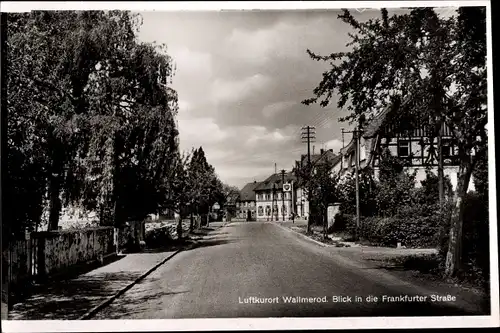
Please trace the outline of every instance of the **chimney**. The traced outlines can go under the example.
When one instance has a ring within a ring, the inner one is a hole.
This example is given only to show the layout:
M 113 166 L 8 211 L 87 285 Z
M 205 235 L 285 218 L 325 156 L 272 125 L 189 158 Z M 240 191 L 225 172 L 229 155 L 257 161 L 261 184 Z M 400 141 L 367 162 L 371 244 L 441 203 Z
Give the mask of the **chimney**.
M 320 150 L 320 155 L 323 155 L 324 151 L 324 150 L 322 147 Z

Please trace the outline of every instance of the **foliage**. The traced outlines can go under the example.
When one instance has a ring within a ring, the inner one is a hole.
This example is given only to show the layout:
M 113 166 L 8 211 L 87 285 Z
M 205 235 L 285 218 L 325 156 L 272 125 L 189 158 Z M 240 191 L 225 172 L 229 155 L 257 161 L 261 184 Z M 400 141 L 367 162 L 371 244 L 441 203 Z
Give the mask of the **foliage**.
M 203 149 L 201 147 L 195 150 L 194 150 L 187 170 L 188 176 L 188 185 L 187 187 L 193 212 L 199 213 L 203 212 L 204 214 L 208 213 L 209 207 L 215 203 L 215 193 L 217 185 L 217 177 L 215 173 L 215 169 L 207 162 Z
M 311 200 L 309 206 L 310 214 L 309 212 L 308 230 L 312 224 L 320 225 L 324 225 L 326 222 L 327 209 L 329 205 L 340 200 L 337 187 L 340 177 L 332 172 L 334 162 L 326 152 L 311 165 L 299 165 L 293 170 L 297 180 L 297 186 L 302 187 L 306 193 L 310 193 Z
M 159 248 L 167 246 L 173 239 L 171 234 L 170 233 L 170 227 L 161 227 L 163 228 L 159 228 L 153 229 L 146 233 L 145 238 L 145 242 L 149 248 Z
M 377 246 L 381 246 L 396 247 L 398 242 L 407 247 L 436 247 L 439 240 L 437 236 L 440 228 L 439 219 L 439 215 L 435 214 L 428 215 L 426 214 L 421 214 L 421 207 L 417 206 L 410 206 L 400 209 L 397 215 L 382 217 L 384 216 L 364 217 L 360 220 L 361 226 L 360 236 L 371 244 Z M 355 230 L 355 220 L 349 218 L 346 230 L 353 234 Z
M 8 153 L 9 198 L 15 202 L 23 202 L 25 209 L 9 211 L 10 232 L 24 232 L 24 227 L 40 224 L 44 205 L 50 210 L 48 228 L 56 230 L 62 206 L 79 205 L 88 210 L 98 210 L 102 224 L 121 223 L 128 219 L 139 219 L 156 211 L 170 191 L 168 179 L 176 165 L 177 143 L 177 131 L 174 118 L 177 111 L 177 93 L 167 86 L 173 74 L 172 60 L 165 52 L 164 47 L 138 42 L 135 37 L 139 24 L 138 17 L 124 11 L 77 11 L 61 12 L 8 13 L 7 65 Z
M 436 204 L 439 203 L 439 180 L 437 175 L 430 170 L 426 168 L 426 178 L 421 181 L 421 187 L 417 188 L 413 191 L 412 197 L 414 202 L 418 204 L 432 206 L 436 209 Z M 453 190 L 450 178 L 447 174 L 444 178 L 445 199 L 450 200 L 453 196 Z
M 320 83 L 313 91 L 315 96 L 304 101 L 305 105 L 318 102 L 327 107 L 335 91 L 339 94 L 338 107 L 347 109 L 350 114 L 342 119 L 352 121 L 364 118 L 369 121 L 381 107 L 390 106 L 396 115 L 414 120 L 425 120 L 437 130 L 444 121 L 448 124 L 457 143 L 459 166 L 456 204 L 452 214 L 452 224 L 446 270 L 449 276 L 454 275 L 461 265 L 459 252 L 461 247 L 463 219 L 461 214 L 471 175 L 486 144 L 487 103 L 486 58 L 486 13 L 484 7 L 460 7 L 453 17 L 441 17 L 431 8 L 415 8 L 403 15 L 390 15 L 386 9 L 381 9 L 381 18 L 358 22 L 347 9 L 338 17 L 355 31 L 350 36 L 349 51 L 334 53 L 328 56 L 319 56 L 308 50 L 309 55 L 315 60 L 328 62 L 331 67 L 324 74 Z
M 365 168 L 360 171 L 359 178 L 360 209 L 361 216 L 371 216 L 376 214 L 376 201 L 375 201 L 377 190 L 377 183 L 373 178 L 371 169 Z M 356 197 L 355 176 L 351 173 L 346 173 L 340 177 L 338 184 L 338 197 L 341 204 L 340 205 L 339 210 L 344 214 L 356 214 Z
M 231 201 L 233 201 L 234 197 L 238 196 L 240 191 L 237 187 L 226 184 L 219 180 L 217 180 L 216 183 L 216 191 L 214 195 L 215 201 L 215 202 L 219 203 L 220 206 L 223 207 L 228 203 Z
M 383 216 L 394 216 L 399 210 L 399 209 L 410 205 L 412 201 L 412 191 L 415 186 L 415 181 L 416 171 L 414 174 L 410 174 L 404 169 L 405 163 L 400 159 L 390 155 L 389 151 L 385 150 L 381 155 L 379 169 L 379 180 L 377 188 L 376 201 L 378 215 Z

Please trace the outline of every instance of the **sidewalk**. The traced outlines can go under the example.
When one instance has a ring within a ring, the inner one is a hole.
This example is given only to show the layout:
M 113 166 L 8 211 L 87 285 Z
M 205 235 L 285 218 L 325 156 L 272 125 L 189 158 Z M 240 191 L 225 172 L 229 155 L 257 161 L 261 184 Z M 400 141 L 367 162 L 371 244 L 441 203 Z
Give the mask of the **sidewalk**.
M 15 304 L 8 315 L 9 320 L 75 320 L 128 285 L 132 283 L 143 274 L 156 265 L 177 251 L 167 251 L 169 252 L 145 253 L 137 253 L 120 256 L 116 261 L 69 280 L 55 282 L 41 287 L 21 303 Z

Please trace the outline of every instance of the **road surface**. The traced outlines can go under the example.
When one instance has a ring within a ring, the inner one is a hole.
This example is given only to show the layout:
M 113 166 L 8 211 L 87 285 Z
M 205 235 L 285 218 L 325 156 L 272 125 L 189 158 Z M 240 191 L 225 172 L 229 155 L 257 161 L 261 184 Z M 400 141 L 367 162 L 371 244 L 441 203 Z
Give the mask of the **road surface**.
M 96 315 L 95 319 L 157 319 L 190 318 L 277 317 L 402 316 L 435 316 L 472 314 L 455 307 L 457 295 L 436 294 L 440 300 L 431 292 L 422 290 L 379 269 L 367 267 L 354 263 L 343 257 L 333 248 L 322 247 L 272 223 L 247 222 L 230 224 L 207 235 L 197 248 L 179 253 Z

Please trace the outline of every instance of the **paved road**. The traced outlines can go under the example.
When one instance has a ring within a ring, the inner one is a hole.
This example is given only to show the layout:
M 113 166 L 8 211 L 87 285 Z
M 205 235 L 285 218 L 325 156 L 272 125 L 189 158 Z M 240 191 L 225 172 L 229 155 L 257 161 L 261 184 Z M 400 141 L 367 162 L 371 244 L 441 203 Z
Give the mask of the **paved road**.
M 393 316 L 423 316 L 462 315 L 469 314 L 449 305 L 455 302 L 412 302 L 408 300 L 400 302 L 382 302 L 382 296 L 426 296 L 430 299 L 431 293 L 423 291 L 380 270 L 362 266 L 345 259 L 331 248 L 320 247 L 274 224 L 253 222 L 249 223 L 233 223 L 208 235 L 197 248 L 180 253 L 127 292 L 98 314 L 94 319 L 159 319 L 182 318 L 277 317 Z M 311 303 L 307 300 L 295 303 L 285 303 L 284 297 L 318 298 L 320 300 Z M 368 295 L 378 296 L 378 301 L 367 302 Z M 341 296 L 343 302 L 334 302 L 334 296 Z M 355 296 L 362 296 L 363 302 L 356 302 Z M 268 299 L 267 303 L 255 303 L 263 298 Z

